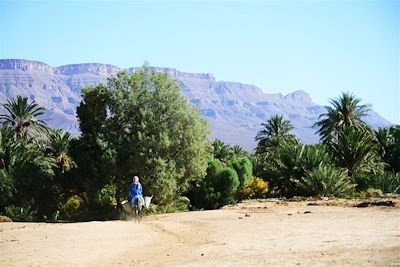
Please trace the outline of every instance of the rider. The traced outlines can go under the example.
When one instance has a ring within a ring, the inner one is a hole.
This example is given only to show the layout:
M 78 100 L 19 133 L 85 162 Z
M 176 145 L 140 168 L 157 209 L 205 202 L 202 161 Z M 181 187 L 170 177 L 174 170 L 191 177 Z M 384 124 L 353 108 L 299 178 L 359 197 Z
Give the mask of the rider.
M 130 188 L 130 199 L 131 207 L 134 207 L 136 199 L 139 198 L 141 201 L 144 208 L 145 206 L 145 202 L 142 195 L 142 186 L 139 181 L 139 177 L 138 176 L 134 176 L 133 179 L 133 181 Z

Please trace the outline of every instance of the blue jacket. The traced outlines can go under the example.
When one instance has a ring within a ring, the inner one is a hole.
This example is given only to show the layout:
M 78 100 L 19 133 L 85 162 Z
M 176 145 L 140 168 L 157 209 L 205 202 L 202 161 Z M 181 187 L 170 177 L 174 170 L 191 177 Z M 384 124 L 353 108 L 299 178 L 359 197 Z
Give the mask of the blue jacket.
M 140 183 L 137 185 L 136 185 L 132 183 L 130 189 L 130 202 L 132 207 L 136 198 L 140 198 L 143 204 L 143 206 L 145 206 L 145 202 L 143 197 L 142 194 L 142 187 Z
M 130 192 L 130 197 L 131 199 L 137 195 L 143 196 L 142 195 L 142 187 L 140 183 L 137 185 L 136 185 L 132 183 L 131 185 Z

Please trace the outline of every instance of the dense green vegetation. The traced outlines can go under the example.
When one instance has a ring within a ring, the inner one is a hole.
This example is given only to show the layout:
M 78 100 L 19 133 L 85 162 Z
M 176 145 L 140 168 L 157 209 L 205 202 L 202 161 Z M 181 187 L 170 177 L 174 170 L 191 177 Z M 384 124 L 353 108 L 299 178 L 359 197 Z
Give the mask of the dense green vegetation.
M 302 145 L 291 132 L 293 125 L 281 116 L 274 116 L 262 124 L 262 130 L 256 135 L 257 147 L 252 155 L 237 146 L 230 146 L 219 140 L 208 141 L 209 128 L 196 109 L 188 104 L 186 98 L 181 95 L 179 85 L 165 74 L 154 72 L 145 67 L 131 75 L 121 73 L 109 79 L 107 84 L 84 88 L 82 92 L 82 100 L 77 109 L 81 136 L 74 138 L 61 130 L 50 130 L 40 118 L 44 113 L 44 109 L 20 96 L 3 104 L 0 133 L 0 213 L 18 221 L 47 220 L 82 220 L 119 218 L 120 202 L 127 198 L 132 177 L 137 174 L 141 179 L 145 195 L 154 195 L 155 211 L 162 212 L 189 209 L 213 209 L 248 198 L 308 196 L 349 197 L 367 195 L 362 192 L 400 193 L 400 125 L 374 131 L 363 120 L 368 110 L 353 95 L 345 94 L 334 100 L 315 126 L 321 142 L 315 145 Z

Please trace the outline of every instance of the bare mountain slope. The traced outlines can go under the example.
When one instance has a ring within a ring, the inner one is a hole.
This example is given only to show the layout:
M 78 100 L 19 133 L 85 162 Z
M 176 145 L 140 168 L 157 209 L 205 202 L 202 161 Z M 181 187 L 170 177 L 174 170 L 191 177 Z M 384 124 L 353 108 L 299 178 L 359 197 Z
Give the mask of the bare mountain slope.
M 255 148 L 254 136 L 260 129 L 260 124 L 275 114 L 280 114 L 291 121 L 295 128 L 294 132 L 303 143 L 314 143 L 319 140 L 315 135 L 315 129 L 311 127 L 317 120 L 319 115 L 324 112 L 325 108 L 312 102 L 307 93 L 303 91 L 296 91 L 285 96 L 278 94 L 266 94 L 256 86 L 234 82 L 218 81 L 210 74 L 185 73 L 171 68 L 153 68 L 172 76 L 180 85 L 183 93 L 193 105 L 198 107 L 203 117 L 207 119 L 212 129 L 212 138 L 218 138 L 230 144 L 237 144 L 248 150 Z M 134 72 L 137 68 L 122 69 L 115 66 L 103 64 L 72 64 L 54 68 L 44 63 L 35 61 L 16 59 L 1 59 L 0 64 L 0 102 L 4 102 L 8 99 L 19 94 L 30 97 L 47 109 L 46 119 L 51 127 L 64 129 L 74 134 L 80 134 L 75 113 L 76 107 L 81 99 L 80 92 L 83 87 L 107 82 L 107 77 L 114 75 L 120 71 Z M 390 123 L 372 111 L 366 121 L 376 128 L 390 125 Z

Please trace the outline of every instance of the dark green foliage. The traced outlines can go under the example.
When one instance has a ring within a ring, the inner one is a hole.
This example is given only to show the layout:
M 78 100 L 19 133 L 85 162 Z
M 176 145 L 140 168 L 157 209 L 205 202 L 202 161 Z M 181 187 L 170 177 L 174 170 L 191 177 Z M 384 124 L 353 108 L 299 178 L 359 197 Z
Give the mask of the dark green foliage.
M 11 200 L 12 203 L 18 206 L 22 206 L 29 200 L 33 199 L 40 213 L 45 212 L 47 204 L 46 198 L 50 186 L 53 180 L 54 176 L 55 160 L 51 157 L 47 156 L 36 143 L 29 143 L 23 140 L 12 144 L 9 148 L 9 151 L 7 163 L 3 171 L 8 173 L 9 176 L 12 177 L 13 185 L 15 191 Z
M 233 202 L 235 195 L 240 183 L 238 176 L 235 170 L 228 167 L 224 167 L 220 160 L 216 159 L 211 159 L 208 164 L 207 174 L 202 183 L 200 187 L 196 193 L 196 197 L 194 203 L 197 208 L 214 209 Z
M 396 125 L 388 128 L 381 128 L 377 131 L 375 131 L 375 136 L 377 141 L 379 154 L 387 164 L 387 169 L 394 172 L 400 172 L 400 125 Z
M 1 115 L 3 119 L 8 116 L 10 118 L 4 121 L 0 131 L 0 190 L 2 194 L 0 198 L 0 212 L 6 210 L 15 217 L 29 219 L 32 210 L 38 213 L 38 217 L 46 216 L 55 211 L 57 205 L 56 200 L 60 192 L 56 176 L 58 167 L 63 169 L 64 162 L 64 158 L 68 156 L 68 146 L 64 144 L 63 155 L 56 155 L 56 148 L 50 140 L 46 138 L 47 130 L 44 123 L 36 117 L 43 114 L 43 109 L 33 102 L 29 105 L 26 98 L 19 97 L 15 100 L 9 100 L 5 106 L 10 115 Z M 58 130 L 58 136 L 68 136 Z M 17 129 L 6 125 L 15 126 L 20 124 Z M 35 135 L 42 132 L 42 135 Z M 14 124 L 10 121 L 14 120 Z
M 28 202 L 21 206 L 16 206 L 12 205 L 5 208 L 5 214 L 14 221 L 18 222 L 29 221 L 27 222 L 33 221 L 36 219 L 37 211 L 33 208 L 34 204 L 33 202 Z
M 218 206 L 220 206 L 232 203 L 234 199 L 234 195 L 236 192 L 238 188 L 240 182 L 237 174 L 233 169 L 229 168 L 223 168 L 216 174 L 215 179 L 213 182 L 213 186 L 215 190 L 221 194 L 220 198 L 218 201 Z
M 112 207 L 117 205 L 116 194 L 116 185 L 112 183 L 108 184 L 107 184 L 98 192 L 97 201 L 101 206 L 110 206 Z
M 305 173 L 321 166 L 332 164 L 332 159 L 326 150 L 326 146 L 318 145 L 311 146 L 303 145 L 294 145 L 286 144 L 279 148 L 276 153 L 275 157 L 265 164 L 265 173 L 268 175 L 264 178 L 268 181 L 271 193 L 274 195 L 290 197 L 296 195 L 304 195 L 303 189 L 298 187 L 295 182 L 296 180 L 300 180 L 307 174 Z
M 63 173 L 70 170 L 72 168 L 77 166 L 69 154 L 69 149 L 71 141 L 71 137 L 70 134 L 59 129 L 55 130 L 50 130 L 48 136 L 48 149 L 50 153 L 56 161 L 57 166 L 60 170 L 62 174 Z
M 378 189 L 382 191 L 383 193 L 387 193 L 400 194 L 400 173 L 386 172 L 385 173 L 372 175 L 373 174 L 363 175 L 359 175 L 356 177 L 359 185 L 358 189 L 361 190 L 365 191 L 371 188 Z
M 338 197 L 343 197 L 348 195 L 354 191 L 355 184 L 352 184 L 347 174 L 346 170 L 336 168 L 331 166 L 321 165 L 314 169 L 306 171 L 305 175 L 301 179 L 295 180 L 296 185 L 300 187 L 303 191 L 305 196 L 315 196 Z
M 200 190 L 200 199 L 202 200 L 199 206 L 208 209 L 212 209 L 221 207 L 227 204 L 231 204 L 234 200 L 234 197 L 239 185 L 239 180 L 237 175 L 235 171 L 228 167 L 224 167 L 218 171 L 215 176 L 210 176 L 206 178 L 203 185 Z
M 14 183 L 14 182 L 9 174 L 5 169 L 1 169 L 0 172 L 0 207 L 3 207 L 7 205 L 10 201 L 15 192 Z
M 382 173 L 384 169 L 384 165 L 377 153 L 377 147 L 372 135 L 368 129 L 362 129 L 355 127 L 344 127 L 342 131 L 338 133 L 337 137 L 332 139 L 329 145 L 330 151 L 335 158 L 339 166 L 347 169 L 349 176 L 353 177 L 359 173 Z

